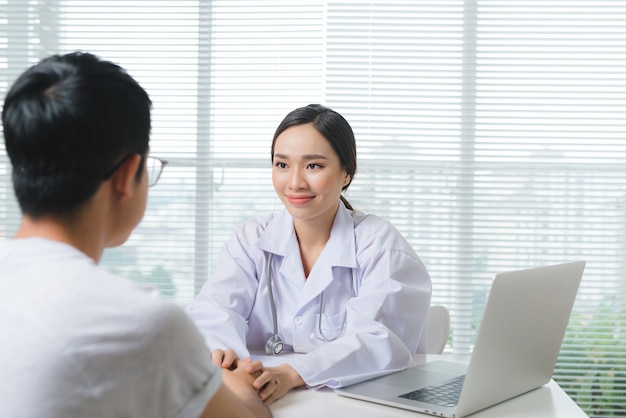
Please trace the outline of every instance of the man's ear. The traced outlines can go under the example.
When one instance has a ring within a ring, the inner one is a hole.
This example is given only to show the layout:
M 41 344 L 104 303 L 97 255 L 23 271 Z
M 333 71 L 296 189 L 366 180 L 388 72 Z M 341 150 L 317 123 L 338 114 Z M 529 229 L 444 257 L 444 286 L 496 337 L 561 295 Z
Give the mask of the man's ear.
M 142 156 L 139 154 L 134 154 L 125 161 L 122 165 L 115 173 L 112 178 L 114 190 L 121 194 L 122 197 L 132 197 L 137 184 L 137 180 L 136 175 L 142 160 Z

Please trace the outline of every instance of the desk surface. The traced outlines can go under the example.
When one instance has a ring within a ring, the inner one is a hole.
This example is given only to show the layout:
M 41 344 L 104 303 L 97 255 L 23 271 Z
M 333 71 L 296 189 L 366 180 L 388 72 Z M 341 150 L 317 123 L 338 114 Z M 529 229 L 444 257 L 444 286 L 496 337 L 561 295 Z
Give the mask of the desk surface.
M 330 389 L 324 388 L 319 390 L 301 389 L 294 390 L 273 404 L 271 408 L 275 418 L 328 418 L 332 417 L 351 418 L 374 418 L 387 417 L 392 418 L 424 416 L 429 416 L 410 411 L 349 398 L 337 395 Z M 473 414 L 471 418 L 560 418 L 577 418 L 588 417 L 576 404 L 555 382 L 551 382 L 535 390 Z M 437 359 L 442 359 L 453 361 L 468 362 L 468 356 L 444 355 L 430 355 L 425 358 L 416 358 L 415 364 L 425 361 L 431 361 Z

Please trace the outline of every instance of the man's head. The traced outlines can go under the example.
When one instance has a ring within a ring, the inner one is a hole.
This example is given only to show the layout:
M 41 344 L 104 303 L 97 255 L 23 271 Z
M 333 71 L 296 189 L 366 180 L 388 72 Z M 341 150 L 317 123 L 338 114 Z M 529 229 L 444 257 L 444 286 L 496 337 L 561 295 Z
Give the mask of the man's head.
M 46 216 L 70 217 L 92 197 L 103 182 L 112 176 L 122 160 L 133 154 L 144 156 L 136 174 L 139 181 L 145 170 L 143 166 L 149 146 L 151 101 L 143 88 L 122 68 L 110 62 L 101 60 L 92 54 L 76 52 L 60 56 L 52 56 L 31 67 L 18 78 L 7 94 L 2 113 L 2 118 L 6 150 L 13 166 L 12 177 L 16 196 L 23 213 L 34 219 Z

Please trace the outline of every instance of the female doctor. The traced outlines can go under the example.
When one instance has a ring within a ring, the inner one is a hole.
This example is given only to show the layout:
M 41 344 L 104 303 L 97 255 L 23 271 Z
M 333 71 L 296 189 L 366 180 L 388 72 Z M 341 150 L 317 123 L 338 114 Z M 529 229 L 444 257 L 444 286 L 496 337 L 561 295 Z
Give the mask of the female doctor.
M 262 372 L 252 384 L 266 404 L 270 404 L 293 388 L 300 386 L 343 386 L 406 367 L 416 352 L 424 352 L 426 323 L 431 293 L 431 280 L 423 263 L 400 233 L 387 220 L 355 210 L 341 194 L 350 184 L 356 172 L 356 146 L 353 132 L 347 121 L 338 113 L 320 105 L 310 105 L 291 111 L 276 129 L 271 149 L 273 187 L 286 208 L 282 212 L 250 220 L 239 227 L 225 244 L 217 262 L 215 274 L 204 286 L 188 310 L 213 350 L 213 361 L 225 368 L 236 367 L 238 360 L 249 357 L 252 350 L 265 350 L 268 354 L 299 353 L 276 367 L 265 367 L 258 361 L 248 366 L 250 373 Z

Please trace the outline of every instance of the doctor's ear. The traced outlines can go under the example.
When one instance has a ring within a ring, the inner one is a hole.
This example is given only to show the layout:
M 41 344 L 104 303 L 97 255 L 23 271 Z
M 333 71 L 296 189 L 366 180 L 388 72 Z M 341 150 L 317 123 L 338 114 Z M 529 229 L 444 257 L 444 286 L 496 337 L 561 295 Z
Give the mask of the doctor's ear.
M 349 183 L 350 185 L 351 180 L 351 176 L 349 174 L 345 173 L 345 175 L 343 183 L 343 187 L 346 187 Z

